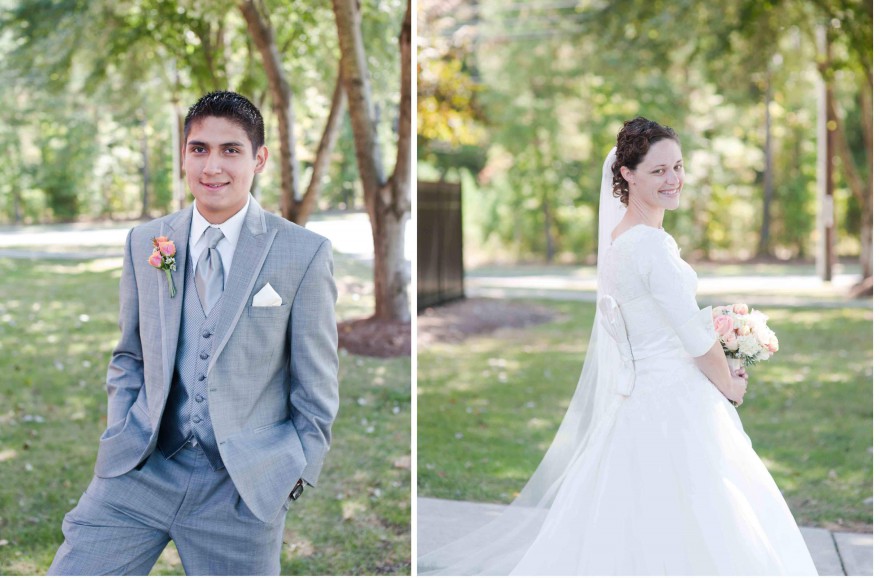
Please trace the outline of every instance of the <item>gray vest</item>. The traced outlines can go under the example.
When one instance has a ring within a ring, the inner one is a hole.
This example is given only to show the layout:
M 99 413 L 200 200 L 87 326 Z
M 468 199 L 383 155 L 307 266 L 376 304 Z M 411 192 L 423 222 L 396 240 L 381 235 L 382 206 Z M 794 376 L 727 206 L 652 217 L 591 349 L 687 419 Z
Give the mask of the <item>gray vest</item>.
M 188 257 L 183 292 L 177 297 L 183 299 L 182 315 L 173 377 L 159 432 L 158 447 L 166 459 L 170 459 L 188 443 L 198 442 L 215 471 L 224 467 L 215 438 L 208 407 L 206 371 L 215 347 L 215 332 L 223 300 L 222 296 L 207 316 L 204 313 L 195 285 L 193 271 Z

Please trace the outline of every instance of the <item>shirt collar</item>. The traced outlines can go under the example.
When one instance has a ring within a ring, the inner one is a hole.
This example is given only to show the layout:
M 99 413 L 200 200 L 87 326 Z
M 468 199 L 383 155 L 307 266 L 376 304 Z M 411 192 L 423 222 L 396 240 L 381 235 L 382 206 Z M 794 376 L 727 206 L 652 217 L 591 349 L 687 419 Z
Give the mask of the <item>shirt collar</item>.
M 249 194 L 245 205 L 236 213 L 224 222 L 218 225 L 213 225 L 204 218 L 199 211 L 197 201 L 194 202 L 194 206 L 190 238 L 193 243 L 197 243 L 201 238 L 205 230 L 210 226 L 217 226 L 223 233 L 224 239 L 229 241 L 233 247 L 237 246 L 237 242 L 243 225 L 250 202 L 250 196 Z

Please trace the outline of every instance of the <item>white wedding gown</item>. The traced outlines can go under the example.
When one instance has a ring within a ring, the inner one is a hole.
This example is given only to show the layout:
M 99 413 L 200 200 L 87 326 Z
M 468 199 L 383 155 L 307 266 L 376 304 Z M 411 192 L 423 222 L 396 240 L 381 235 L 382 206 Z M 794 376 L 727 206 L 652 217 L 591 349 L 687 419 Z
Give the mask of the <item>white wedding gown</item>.
M 520 575 L 816 575 L 816 569 L 801 534 L 781 494 L 742 427 L 737 411 L 696 366 L 693 358 L 706 352 L 715 340 L 710 308 L 699 310 L 695 298 L 697 275 L 680 257 L 676 241 L 663 230 L 637 224 L 613 241 L 601 281 L 620 309 L 633 362 L 621 371 L 622 387 L 629 395 L 618 395 L 612 411 L 603 416 L 586 447 L 570 465 L 537 535 L 511 574 Z

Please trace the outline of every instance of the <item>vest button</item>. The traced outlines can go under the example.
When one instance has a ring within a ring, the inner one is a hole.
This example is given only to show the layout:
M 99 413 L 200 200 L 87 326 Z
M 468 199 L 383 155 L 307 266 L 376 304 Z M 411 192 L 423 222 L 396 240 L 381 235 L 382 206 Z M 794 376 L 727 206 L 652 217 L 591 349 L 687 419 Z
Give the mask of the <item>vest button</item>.
M 198 416 L 194 416 L 196 417 L 193 417 L 193 422 L 198 424 L 199 423 L 203 420 Z
M 204 381 L 206 379 L 206 375 L 204 374 L 200 374 L 198 378 L 198 381 Z
M 209 355 L 207 352 L 202 352 L 200 355 L 200 359 L 204 360 L 208 359 Z
M 202 333 L 203 338 L 209 338 L 212 334 L 212 332 L 208 330 L 207 330 Z
M 204 398 L 201 394 L 197 394 L 195 397 L 195 401 L 201 403 L 203 400 L 204 402 Z

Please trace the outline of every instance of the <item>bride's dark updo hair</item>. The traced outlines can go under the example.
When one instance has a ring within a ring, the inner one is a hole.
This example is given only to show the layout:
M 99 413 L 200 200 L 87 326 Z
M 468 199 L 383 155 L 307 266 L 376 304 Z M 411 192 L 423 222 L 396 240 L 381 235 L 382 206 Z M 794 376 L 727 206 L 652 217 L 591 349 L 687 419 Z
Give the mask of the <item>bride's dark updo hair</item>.
M 671 128 L 639 116 L 624 123 L 617 136 L 617 144 L 616 159 L 612 166 L 613 183 L 612 187 L 613 195 L 619 198 L 624 205 L 628 205 L 629 190 L 627 181 L 621 176 L 621 167 L 626 167 L 633 170 L 643 161 L 652 144 L 665 139 L 670 139 L 680 144 L 679 138 L 675 131 Z

